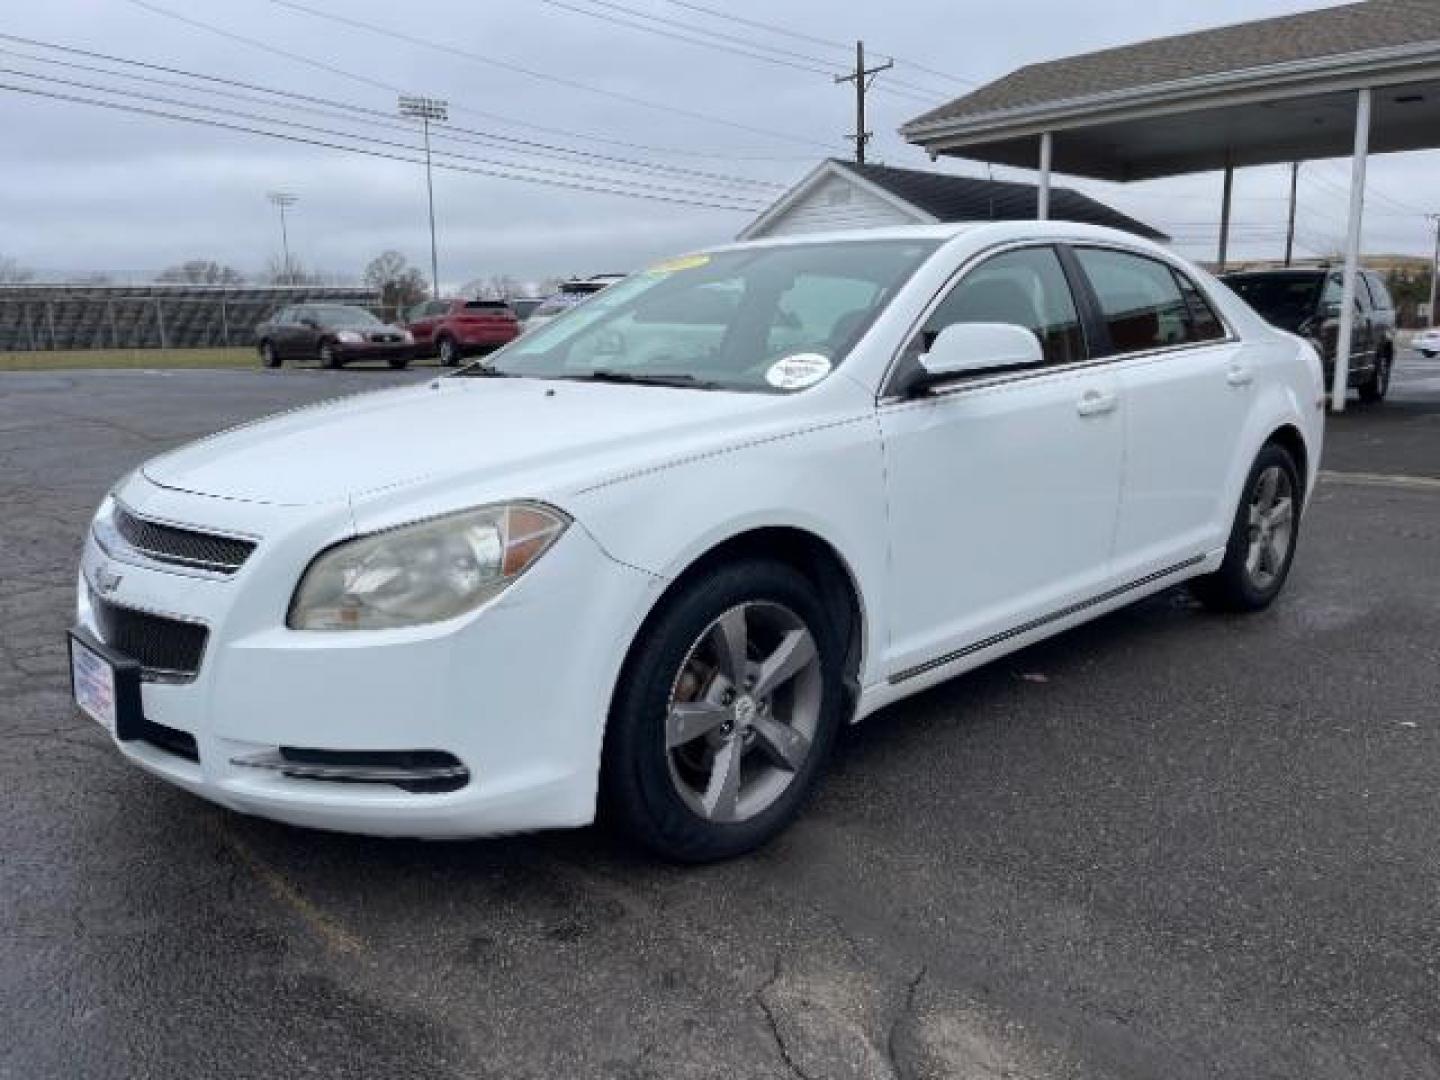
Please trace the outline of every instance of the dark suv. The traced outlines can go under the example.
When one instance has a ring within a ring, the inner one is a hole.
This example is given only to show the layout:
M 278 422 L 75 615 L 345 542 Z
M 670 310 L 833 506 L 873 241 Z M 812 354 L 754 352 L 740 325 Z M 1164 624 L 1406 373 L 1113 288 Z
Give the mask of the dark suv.
M 1327 388 L 1333 373 L 1342 301 L 1342 273 L 1337 269 L 1322 267 L 1302 269 L 1294 268 L 1237 272 L 1223 275 L 1221 279 L 1269 323 L 1310 340 L 1323 360 Z M 1348 385 L 1358 390 L 1362 401 L 1377 402 L 1384 398 L 1388 390 L 1395 349 L 1396 314 L 1394 303 L 1380 275 L 1366 269 L 1357 275 L 1355 308 Z
M 401 369 L 409 364 L 414 352 L 414 339 L 407 329 L 384 323 L 363 307 L 318 303 L 285 307 L 257 327 L 255 333 L 261 362 L 266 367 L 279 367 L 284 360 L 308 360 L 329 368 L 336 368 L 353 361 L 384 360 L 393 368 Z

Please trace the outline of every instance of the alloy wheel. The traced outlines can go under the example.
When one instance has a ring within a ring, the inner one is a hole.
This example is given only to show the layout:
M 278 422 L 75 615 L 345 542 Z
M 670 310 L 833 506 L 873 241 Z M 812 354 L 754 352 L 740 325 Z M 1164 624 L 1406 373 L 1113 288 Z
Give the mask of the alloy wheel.
M 1278 465 L 1271 465 L 1260 473 L 1253 488 L 1248 511 L 1249 540 L 1245 565 L 1246 572 L 1254 586 L 1261 590 L 1269 589 L 1284 568 L 1294 536 L 1294 493 L 1290 475 Z
M 770 602 L 752 602 L 730 608 L 705 628 L 692 644 L 673 683 L 664 724 L 666 754 L 671 779 L 683 801 L 700 817 L 715 823 L 739 823 L 753 818 L 777 802 L 809 758 L 819 725 L 822 701 L 822 669 L 816 642 L 806 624 L 789 608 Z
M 457 359 L 455 345 L 450 339 L 446 338 L 440 342 L 439 351 L 439 359 L 442 366 L 455 366 Z

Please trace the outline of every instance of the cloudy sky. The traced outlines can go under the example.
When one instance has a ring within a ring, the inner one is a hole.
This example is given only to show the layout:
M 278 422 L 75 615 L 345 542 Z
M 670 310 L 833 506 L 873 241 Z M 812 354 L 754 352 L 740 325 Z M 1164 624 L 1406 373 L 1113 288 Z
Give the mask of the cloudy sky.
M 291 247 L 306 267 L 355 276 L 374 253 L 394 247 L 428 270 L 424 175 L 416 164 L 15 92 L 18 87 L 193 116 L 195 103 L 231 111 L 209 118 L 412 159 L 419 136 L 392 117 L 397 90 L 449 100 L 454 130 L 434 147 L 462 171 L 434 172 L 443 283 L 503 273 L 525 278 L 628 269 L 660 255 L 727 239 L 823 155 L 847 155 L 852 93 L 830 81 L 850 58 L 828 42 L 864 37 L 871 52 L 902 58 L 871 96 L 874 160 L 929 168 L 925 155 L 896 137 L 896 127 L 932 104 L 1027 63 L 1223 23 L 1319 6 L 1312 0 L 1087 0 L 1014 0 L 1001 5 L 956 5 L 953 0 L 890 0 L 882 5 L 813 0 L 695 0 L 749 22 L 711 18 L 677 0 L 155 0 L 48 0 L 3 5 L 0 49 L 0 252 L 47 277 L 90 271 L 140 279 L 185 258 L 213 258 L 253 274 L 280 250 L 279 226 L 266 192 L 283 188 L 300 198 L 291 218 Z M 1375 158 L 1365 240 L 1368 251 L 1427 252 L 1423 207 L 1440 208 L 1440 153 Z M 1176 235 L 1179 250 L 1199 258 L 1213 255 L 1220 184 L 1217 174 L 1124 186 L 1064 180 Z M 1241 256 L 1279 254 L 1288 181 L 1284 167 L 1246 169 L 1236 176 L 1236 250 Z M 1298 233 L 1301 250 L 1334 251 L 1341 243 L 1348 166 L 1334 161 L 1308 165 L 1302 174 Z M 153 65 L 141 68 L 19 42 L 16 37 Z M 207 84 L 228 96 L 201 93 L 195 80 L 177 72 L 194 72 L 253 85 Z M 536 183 L 541 180 L 665 197 L 666 202 Z M 715 47 L 752 52 L 758 42 L 786 52 L 766 61 Z M 665 20 L 637 30 L 627 8 Z M 946 161 L 936 167 L 983 175 L 978 165 Z M 809 37 L 775 35 L 754 23 L 782 26 Z M 151 96 L 119 98 L 114 87 Z

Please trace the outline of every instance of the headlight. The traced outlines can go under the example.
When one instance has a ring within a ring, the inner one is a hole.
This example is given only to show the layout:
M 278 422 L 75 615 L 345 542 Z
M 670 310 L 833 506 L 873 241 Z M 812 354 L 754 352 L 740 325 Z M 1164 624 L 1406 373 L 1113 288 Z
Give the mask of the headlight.
M 476 509 L 433 519 L 344 542 L 318 555 L 303 575 L 292 602 L 287 625 L 296 630 L 366 630 L 412 626 L 445 620 L 472 610 L 504 590 L 550 548 L 570 522 L 559 510 L 535 504 L 517 503 Z
M 120 547 L 120 539 L 114 520 L 116 501 L 113 494 L 107 494 L 97 510 L 91 524 L 92 534 L 99 545 L 107 554 L 111 554 Z
M 413 334 L 407 330 L 402 330 L 401 333 L 402 341 L 406 344 L 414 344 L 414 339 Z
M 364 335 L 356 331 L 350 330 L 341 330 L 336 335 L 337 341 L 347 344 L 359 344 L 364 342 Z

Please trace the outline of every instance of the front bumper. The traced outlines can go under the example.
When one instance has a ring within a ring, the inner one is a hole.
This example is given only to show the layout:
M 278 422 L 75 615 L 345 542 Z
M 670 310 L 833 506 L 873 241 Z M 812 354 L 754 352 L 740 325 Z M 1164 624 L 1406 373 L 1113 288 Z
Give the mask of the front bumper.
M 201 667 L 189 683 L 142 683 L 143 717 L 178 736 L 194 753 L 177 753 L 173 739 L 116 741 L 120 751 L 138 767 L 231 809 L 303 826 L 393 836 L 464 837 L 588 823 L 593 817 L 604 720 L 624 651 L 658 591 L 660 580 L 610 559 L 579 525 L 573 525 L 535 567 L 489 605 L 451 622 L 393 631 L 319 633 L 288 630 L 283 613 L 308 556 L 322 546 L 324 526 L 296 508 L 253 507 L 248 524 L 262 539 L 254 554 L 233 578 L 215 579 L 115 561 L 87 539 L 80 575 L 77 622 L 86 633 L 99 636 L 92 599 L 98 578 L 112 586 L 104 602 L 203 621 L 210 633 Z M 444 754 L 464 765 L 465 781 L 455 790 L 416 789 L 385 782 L 345 782 L 253 766 L 289 747 L 351 755 Z M 223 501 L 161 489 L 133 480 L 122 496 L 133 509 L 172 520 L 225 527 Z
M 409 359 L 414 357 L 416 347 L 412 344 L 398 343 L 365 343 L 353 344 L 337 343 L 334 347 L 335 354 L 341 362 L 378 361 L 388 361 L 394 359 Z

